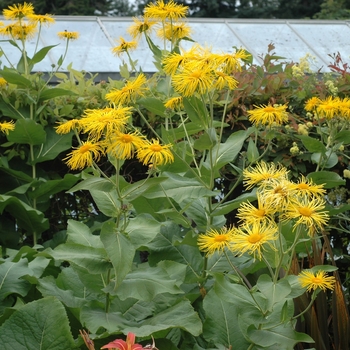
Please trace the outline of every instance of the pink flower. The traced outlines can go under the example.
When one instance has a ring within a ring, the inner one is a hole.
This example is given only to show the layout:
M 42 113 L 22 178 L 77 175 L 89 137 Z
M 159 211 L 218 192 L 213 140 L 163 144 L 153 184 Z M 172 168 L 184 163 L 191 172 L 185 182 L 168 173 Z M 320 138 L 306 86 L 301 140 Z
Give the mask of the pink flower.
M 101 348 L 102 349 L 122 350 L 143 350 L 144 348 L 139 344 L 135 344 L 135 334 L 129 332 L 125 341 L 121 339 L 117 339 L 112 342 L 109 343 Z

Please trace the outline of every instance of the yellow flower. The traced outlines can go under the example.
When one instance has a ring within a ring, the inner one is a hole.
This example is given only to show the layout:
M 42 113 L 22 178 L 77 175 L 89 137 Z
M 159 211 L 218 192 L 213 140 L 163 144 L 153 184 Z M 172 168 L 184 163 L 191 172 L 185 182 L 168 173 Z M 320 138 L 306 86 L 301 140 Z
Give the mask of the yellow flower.
M 324 292 L 327 289 L 333 290 L 335 285 L 336 280 L 334 276 L 327 276 L 325 271 L 319 271 L 315 273 L 310 270 L 304 270 L 298 275 L 299 281 L 301 285 L 303 288 L 307 288 L 307 291 L 317 290 L 318 289 L 322 289 Z
M 237 228 L 233 236 L 230 248 L 235 254 L 242 255 L 246 253 L 253 255 L 255 260 L 256 256 L 260 261 L 262 257 L 262 252 L 265 248 L 265 246 L 270 246 L 273 250 L 275 248 L 272 242 L 278 238 L 278 230 L 277 226 L 273 223 L 255 221 L 255 222 L 245 224 Z
M 172 0 L 165 4 L 163 0 L 159 0 L 155 3 L 151 3 L 145 7 L 144 12 L 145 17 L 149 17 L 159 19 L 163 21 L 166 19 L 175 20 L 185 17 L 189 7 L 177 4 Z
M 185 61 L 185 57 L 180 54 L 176 53 L 172 53 L 164 58 L 162 62 L 163 64 L 163 68 L 164 72 L 170 75 L 173 75 L 181 64 Z
M 112 52 L 116 55 L 119 56 L 124 52 L 130 51 L 136 49 L 137 47 L 137 42 L 135 41 L 125 41 L 121 36 L 119 39 L 119 45 L 112 48 Z
M 185 23 L 171 23 L 167 22 L 166 24 L 165 22 L 164 28 L 160 28 L 157 32 L 157 34 L 160 38 L 164 39 L 164 38 L 172 42 L 185 38 L 185 37 L 189 37 L 191 33 L 191 28 Z
M 35 36 L 37 29 L 35 24 L 29 24 L 22 22 L 21 23 L 17 22 L 6 26 L 2 28 L 1 29 L 0 33 L 3 35 L 7 35 L 12 37 L 12 38 L 20 40 L 24 40 L 28 38 L 32 38 Z
M 129 133 L 116 132 L 111 138 L 108 142 L 107 153 L 109 153 L 118 159 L 129 159 L 133 157 L 135 153 L 145 145 L 145 139 L 143 135 L 136 131 L 137 132 Z
M 73 130 L 81 131 L 81 125 L 79 120 L 77 119 L 71 119 L 71 120 L 61 123 L 60 125 L 56 127 L 56 133 L 59 134 L 67 134 Z
M 285 221 L 290 220 L 295 220 L 294 228 L 300 225 L 305 225 L 309 230 L 309 235 L 313 236 L 316 229 L 322 229 L 324 225 L 326 225 L 329 219 L 329 215 L 327 211 L 325 211 L 325 201 L 321 198 L 318 197 L 314 198 L 310 198 L 307 196 L 299 196 L 290 201 L 286 207 L 284 212 L 280 218 Z
M 234 72 L 241 71 L 241 64 L 240 60 L 244 60 L 249 58 L 251 56 L 244 50 L 239 50 L 234 53 L 226 53 L 219 55 L 218 54 L 216 59 L 218 66 L 220 66 L 223 72 L 227 74 L 231 74 Z
M 274 208 L 275 212 L 283 211 L 285 207 L 289 202 L 293 193 L 291 187 L 291 182 L 286 179 L 281 178 L 279 179 L 271 179 L 263 184 L 258 190 L 259 195 L 263 197 L 267 205 Z
M 174 162 L 174 156 L 170 150 L 171 144 L 165 145 L 160 145 L 159 140 L 153 139 L 145 144 L 137 153 L 137 157 L 144 165 L 151 164 L 156 166 Z
M 202 95 L 206 93 L 212 86 L 213 78 L 212 70 L 208 67 L 200 67 L 197 65 L 192 65 L 188 64 L 181 72 L 175 73 L 172 77 L 172 84 L 174 88 L 177 92 L 185 97 L 193 96 L 196 92 Z
M 219 230 L 212 229 L 204 234 L 199 235 L 197 243 L 200 250 L 204 252 L 207 256 L 211 255 L 216 252 L 223 252 L 225 249 L 230 247 L 232 240 L 234 229 L 229 229 L 226 227 L 224 227 Z
M 127 81 L 125 85 L 120 89 L 114 89 L 110 92 L 106 94 L 105 98 L 112 103 L 126 105 L 132 103 L 130 102 L 135 102 L 136 99 L 144 95 L 144 91 L 148 89 L 144 85 L 146 84 L 147 80 L 146 76 L 142 73 L 137 76 L 135 80 L 131 81 Z
M 318 185 L 314 184 L 312 180 L 308 179 L 303 175 L 302 175 L 300 180 L 296 183 L 292 183 L 291 185 L 291 189 L 295 191 L 299 195 L 306 195 L 310 197 L 313 196 L 324 196 L 326 192 L 326 191 L 323 184 L 322 185 Z
M 247 112 L 249 116 L 249 120 L 254 124 L 259 125 L 266 125 L 271 126 L 276 124 L 280 125 L 288 121 L 288 114 L 286 110 L 288 106 L 286 105 L 273 105 L 275 106 L 267 105 L 261 105 L 259 106 L 253 105 L 257 108 L 253 110 L 248 110 Z
M 97 143 L 92 143 L 91 141 L 82 142 L 82 145 L 81 145 L 68 154 L 64 161 L 66 161 L 67 166 L 74 170 L 80 170 L 93 165 L 94 162 L 99 160 L 101 156 L 104 152 L 103 148 Z
M 107 139 L 114 133 L 118 131 L 122 131 L 131 115 L 131 107 L 119 107 L 117 108 L 107 107 L 103 109 L 91 109 L 85 110 L 84 115 L 80 122 L 83 132 L 89 134 L 89 139 L 96 141 L 100 140 L 103 134 Z
M 60 32 L 59 32 L 56 34 L 60 37 L 58 38 L 70 40 L 75 40 L 79 38 L 79 33 L 77 32 L 71 32 L 64 30 L 66 31 Z
M 225 88 L 226 86 L 231 90 L 235 89 L 237 87 L 238 83 L 238 82 L 236 79 L 229 75 L 223 72 L 219 71 L 215 71 L 215 74 L 214 72 L 216 79 L 214 83 L 213 81 L 213 87 L 216 89 L 221 90 Z
M 268 202 L 267 204 L 259 192 L 257 198 L 258 202 L 258 206 L 256 208 L 251 202 L 242 202 L 238 208 L 236 217 L 241 221 L 248 223 L 252 223 L 256 221 L 268 222 L 273 220 L 273 216 L 276 211 L 275 208 L 270 206 Z
M 144 33 L 148 36 L 152 30 L 152 28 L 157 22 L 149 18 L 145 18 L 145 17 L 138 18 L 134 17 L 133 19 L 134 23 L 127 30 L 130 35 L 135 39 L 139 39 L 142 34 Z
M 318 97 L 312 97 L 306 101 L 304 109 L 309 112 L 310 112 L 314 111 L 321 101 Z
M 346 97 L 344 98 L 339 100 L 338 105 L 339 109 L 339 113 L 344 117 L 347 119 L 349 119 L 350 115 L 350 99 Z
M 8 121 L 10 122 L 4 122 L 0 123 L 0 131 L 8 135 L 9 131 L 13 131 L 15 129 L 15 125 L 13 121 Z
M 35 24 L 40 23 L 48 26 L 54 23 L 55 23 L 55 19 L 51 17 L 53 16 L 48 14 L 44 15 L 30 14 L 28 17 L 29 21 L 34 23 Z
M 34 8 L 32 4 L 24 2 L 23 4 L 19 4 L 11 6 L 10 5 L 8 9 L 4 9 L 3 12 L 5 19 L 10 19 L 12 20 L 21 19 L 34 13 Z
M 0 87 L 5 87 L 7 84 L 7 82 L 4 78 L 0 77 Z
M 181 97 L 174 97 L 169 99 L 164 105 L 167 108 L 174 110 L 180 110 L 184 108 L 183 101 L 183 97 L 179 96 Z
M 320 100 L 320 101 L 316 109 L 317 112 L 319 117 L 324 117 L 328 119 L 332 119 L 336 116 L 338 116 L 339 110 L 339 100 L 338 98 L 334 98 L 330 96 L 325 100 Z
M 247 186 L 247 189 L 251 189 L 256 185 L 265 183 L 272 179 L 286 179 L 288 174 L 288 170 L 284 167 L 278 164 L 272 163 L 267 163 L 261 160 L 255 167 L 251 167 L 244 169 L 243 173 L 244 185 Z

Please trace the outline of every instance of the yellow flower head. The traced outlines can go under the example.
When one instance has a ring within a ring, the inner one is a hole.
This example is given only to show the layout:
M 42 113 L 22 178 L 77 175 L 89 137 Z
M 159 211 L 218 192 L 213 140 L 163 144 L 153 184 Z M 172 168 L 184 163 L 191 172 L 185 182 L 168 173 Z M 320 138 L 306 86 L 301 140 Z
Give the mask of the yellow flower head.
M 211 70 L 209 66 L 205 67 L 200 67 L 197 65 L 191 64 L 187 64 L 185 68 L 181 72 L 175 73 L 172 77 L 172 83 L 175 91 L 185 97 L 189 97 L 197 93 L 201 95 L 205 94 L 212 86 L 213 79 L 213 75 Z
M 0 77 L 0 87 L 5 87 L 7 84 L 7 82 L 4 78 Z
M 326 191 L 323 184 L 322 185 L 318 185 L 314 184 L 312 180 L 308 179 L 303 175 L 302 175 L 300 180 L 296 183 L 292 183 L 291 188 L 295 191 L 297 195 L 306 195 L 310 197 L 315 196 L 324 196 L 326 192 Z
M 119 56 L 123 53 L 126 52 L 131 51 L 137 48 L 137 42 L 135 41 L 127 41 L 121 37 L 119 39 L 119 45 L 116 46 L 112 48 L 112 52 L 116 55 Z
M 169 99 L 164 105 L 167 108 L 174 110 L 182 110 L 184 108 L 183 101 L 183 97 L 179 96 L 181 97 L 174 97 Z
M 6 20 L 7 19 L 15 20 L 17 19 L 21 19 L 34 13 L 34 8 L 32 4 L 24 2 L 23 4 L 16 4 L 12 6 L 9 6 L 9 8 L 3 10 L 3 14 Z
M 265 246 L 270 246 L 273 250 L 275 248 L 272 242 L 278 238 L 278 230 L 277 226 L 273 223 L 255 221 L 251 223 L 247 223 L 237 228 L 233 236 L 230 248 L 235 254 L 242 255 L 246 253 L 253 255 L 255 260 L 257 257 L 260 261 L 262 257 L 262 252 L 265 248 Z
M 171 23 L 167 22 L 167 24 L 166 22 L 163 29 L 163 27 L 158 29 L 157 34 L 160 38 L 169 40 L 169 41 L 173 42 L 182 39 L 186 37 L 190 37 L 191 32 L 191 28 L 187 24 L 183 22 L 175 23 Z
M 22 40 L 33 38 L 35 36 L 37 29 L 35 24 L 29 24 L 22 22 L 17 22 L 8 25 L 0 29 L 0 34 L 9 36 L 15 39 Z
M 224 227 L 219 230 L 212 229 L 204 234 L 199 235 L 197 243 L 200 250 L 204 252 L 207 256 L 211 255 L 216 252 L 223 252 L 226 248 L 230 248 L 232 241 L 233 234 L 234 230 L 233 228 L 229 229 L 226 227 Z
M 82 145 L 78 147 L 68 154 L 64 161 L 66 161 L 67 166 L 73 170 L 80 170 L 93 165 L 94 162 L 99 160 L 101 156 L 104 152 L 103 148 L 97 143 L 92 143 L 91 141 L 82 142 Z
M 338 116 L 339 112 L 339 98 L 334 98 L 330 95 L 328 98 L 324 100 L 320 100 L 320 101 L 316 109 L 317 113 L 319 117 L 328 119 L 332 119 L 337 116 Z
M 213 84 L 214 88 L 220 90 L 221 90 L 227 87 L 228 89 L 233 90 L 238 86 L 238 81 L 230 75 L 227 74 L 221 71 L 216 71 L 214 72 L 215 76 L 215 81 Z
M 240 221 L 247 223 L 252 223 L 256 221 L 268 222 L 273 220 L 273 216 L 276 212 L 276 208 L 272 206 L 265 202 L 264 198 L 258 193 L 258 205 L 256 208 L 251 202 L 242 202 L 239 207 L 238 212 L 236 216 Z
M 79 38 L 79 34 L 78 32 L 74 32 L 66 31 L 66 30 L 62 32 L 58 32 L 57 34 L 60 39 L 75 40 Z
M 239 50 L 234 53 L 226 53 L 219 55 L 218 54 L 216 59 L 218 66 L 220 66 L 223 72 L 227 74 L 231 74 L 235 72 L 241 71 L 241 60 L 249 59 L 250 55 L 244 50 Z
M 117 108 L 107 107 L 103 109 L 91 109 L 85 110 L 84 115 L 80 122 L 83 132 L 89 134 L 89 139 L 96 141 L 100 140 L 103 134 L 107 140 L 112 134 L 118 131 L 122 131 L 131 115 L 131 107 L 119 107 Z
M 107 152 L 114 156 L 115 158 L 120 159 L 129 159 L 133 157 L 136 152 L 144 146 L 146 142 L 145 137 L 136 131 L 137 132 L 129 133 L 117 132 L 111 136 L 110 140 L 108 141 Z
M 48 26 L 54 23 L 55 23 L 55 19 L 50 15 L 49 14 L 43 15 L 32 14 L 27 16 L 30 22 L 35 24 L 40 23 L 41 25 L 45 25 Z
M 160 145 L 159 140 L 153 139 L 145 144 L 137 153 L 137 157 L 144 165 L 151 164 L 156 166 L 174 162 L 174 157 L 170 149 L 172 145 L 171 144 L 165 145 Z
M 144 33 L 149 36 L 151 32 L 153 28 L 152 28 L 157 22 L 149 18 L 145 17 L 138 18 L 134 17 L 133 19 L 134 23 L 127 30 L 130 35 L 135 39 L 139 39 L 142 34 Z
M 159 0 L 155 3 L 151 3 L 145 7 L 144 12 L 145 17 L 159 19 L 163 21 L 166 19 L 175 20 L 185 17 L 189 7 L 177 4 L 172 0 L 165 4 L 163 0 Z
M 280 125 L 288 121 L 288 114 L 285 110 L 289 107 L 285 104 L 286 105 L 273 105 L 275 106 L 268 105 L 264 105 L 256 106 L 255 104 L 256 109 L 247 111 L 249 116 L 249 120 L 256 125 L 265 125 L 269 126 L 276 125 Z
M 107 93 L 105 97 L 108 101 L 117 105 L 121 104 L 126 105 L 135 102 L 138 97 L 142 97 L 147 89 L 146 85 L 147 79 L 145 75 L 141 72 L 135 79 L 131 81 L 127 81 L 125 85 L 120 89 L 113 89 L 111 92 Z
M 319 197 L 314 198 L 310 198 L 307 196 L 298 196 L 289 202 L 284 211 L 281 218 L 285 221 L 290 220 L 295 220 L 294 228 L 300 225 L 304 225 L 305 227 L 309 229 L 309 235 L 312 237 L 317 229 L 321 229 L 327 224 L 329 219 L 329 215 L 325 208 L 325 200 Z
M 81 131 L 81 125 L 79 120 L 77 119 L 71 119 L 71 120 L 61 123 L 60 125 L 56 127 L 56 133 L 59 134 L 67 134 L 73 130 Z
M 328 289 L 333 290 L 335 285 L 336 280 L 334 276 L 327 276 L 325 271 L 319 271 L 315 273 L 310 270 L 305 270 L 300 273 L 298 277 L 300 283 L 303 288 L 307 288 L 307 291 L 310 291 L 320 289 L 324 291 Z
M 312 97 L 306 101 L 304 109 L 309 112 L 310 112 L 314 111 L 321 101 L 318 97 Z
M 8 121 L 10 122 L 4 122 L 0 123 L 0 131 L 8 135 L 9 131 L 13 131 L 15 129 L 15 125 L 13 121 Z
M 284 167 L 278 164 L 272 163 L 267 163 L 261 160 L 255 167 L 251 167 L 244 169 L 243 173 L 244 185 L 249 189 L 253 188 L 256 185 L 262 185 L 272 179 L 287 179 L 288 174 L 288 170 Z
M 339 110 L 340 115 L 344 117 L 348 120 L 349 120 L 350 114 L 350 99 L 346 97 L 344 98 L 339 100 L 338 104 Z

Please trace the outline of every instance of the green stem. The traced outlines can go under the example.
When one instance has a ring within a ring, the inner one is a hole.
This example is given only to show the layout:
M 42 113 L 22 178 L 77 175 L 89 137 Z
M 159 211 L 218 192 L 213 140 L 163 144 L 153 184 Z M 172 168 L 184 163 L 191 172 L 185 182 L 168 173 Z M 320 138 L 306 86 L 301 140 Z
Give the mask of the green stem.
M 106 293 L 105 311 L 105 313 L 109 313 L 110 305 L 110 293 Z M 110 282 L 111 269 L 108 269 L 107 274 L 106 285 L 107 287 Z
M 317 297 L 316 290 L 314 290 L 312 295 L 311 300 L 309 304 L 304 311 L 303 311 L 297 315 L 292 317 L 292 321 L 293 320 L 298 318 L 307 312 L 312 306 Z

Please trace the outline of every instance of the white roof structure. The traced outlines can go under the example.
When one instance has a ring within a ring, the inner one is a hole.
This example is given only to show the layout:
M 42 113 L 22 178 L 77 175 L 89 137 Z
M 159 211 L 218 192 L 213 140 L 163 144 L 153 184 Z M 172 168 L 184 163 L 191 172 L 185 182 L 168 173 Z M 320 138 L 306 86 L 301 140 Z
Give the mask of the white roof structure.
M 261 63 L 261 56 L 267 53 L 269 43 L 274 43 L 276 55 L 284 57 L 288 62 L 297 62 L 308 53 L 317 58 L 313 68 L 316 72 L 320 67 L 322 72 L 329 72 L 328 64 L 332 63 L 332 59 L 327 55 L 339 52 L 344 60 L 348 60 L 350 53 L 350 21 L 330 20 L 290 20 L 258 19 L 219 19 L 187 18 L 188 23 L 192 29 L 192 39 L 201 45 L 211 47 L 213 51 L 224 52 L 234 52 L 233 47 L 245 48 L 253 55 L 255 63 Z M 73 63 L 72 67 L 76 70 L 98 73 L 105 78 L 109 76 L 113 78 L 118 75 L 122 59 L 114 55 L 110 49 L 117 45 L 117 39 L 122 36 L 127 40 L 132 40 L 126 30 L 133 22 L 131 17 L 61 16 L 55 16 L 56 23 L 48 27 L 43 27 L 39 47 L 59 44 L 52 49 L 44 60 L 35 65 L 35 71 L 47 72 L 52 70 L 52 66 L 57 64 L 59 57 L 65 53 L 65 42 L 58 38 L 57 33 L 61 31 L 76 31 L 80 33 L 79 39 L 71 42 L 68 53 L 60 71 L 66 71 L 67 65 Z M 150 73 L 155 72 L 154 59 L 143 37 L 137 49 L 131 52 L 132 59 L 137 61 L 143 72 Z M 17 63 L 19 56 L 19 51 L 6 41 L 0 40 L 0 46 L 11 61 Z M 35 38 L 27 42 L 27 51 L 30 58 L 34 51 L 36 40 Z M 194 44 L 189 41 L 184 41 L 181 46 L 186 50 Z M 1 64 L 8 66 L 5 56 L 0 56 Z M 162 41 L 155 39 L 156 44 L 162 47 Z M 5 20 L 0 18 L 6 25 Z

